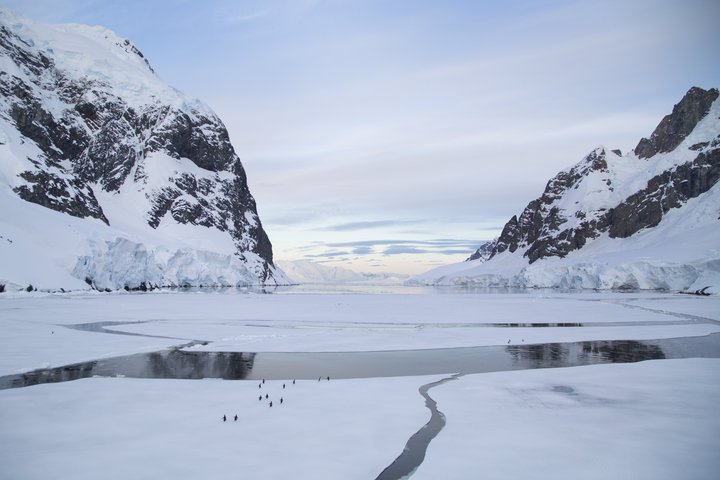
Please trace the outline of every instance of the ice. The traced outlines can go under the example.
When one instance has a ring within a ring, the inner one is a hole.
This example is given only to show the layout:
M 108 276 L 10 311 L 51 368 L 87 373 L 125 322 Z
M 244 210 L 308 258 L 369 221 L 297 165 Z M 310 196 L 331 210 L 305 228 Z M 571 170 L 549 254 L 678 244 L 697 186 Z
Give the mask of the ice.
M 430 446 L 427 457 L 412 479 L 461 478 L 506 479 L 535 477 L 539 474 L 561 479 L 577 478 L 590 479 L 625 478 L 656 480 L 681 478 L 700 480 L 717 478 L 720 460 L 716 453 L 720 447 L 720 418 L 716 413 L 720 395 L 720 359 L 684 359 L 641 362 L 637 364 L 607 365 L 466 376 L 433 389 L 430 393 L 447 417 L 447 426 Z
M 259 389 L 257 380 L 188 380 L 95 378 L 0 391 L 0 458 L 6 478 L 41 479 L 51 474 L 57 478 L 164 478 L 170 476 L 217 478 L 241 474 L 255 478 L 374 478 L 401 453 L 407 439 L 428 421 L 429 413 L 417 388 L 446 376 L 425 376 L 338 380 L 269 381 Z M 117 355 L 158 350 L 195 338 L 212 341 L 204 349 L 226 351 L 346 351 L 506 344 L 508 336 L 524 343 L 606 338 L 631 339 L 702 335 L 720 330 L 720 298 L 662 294 L 490 294 L 450 293 L 418 295 L 332 294 L 240 294 L 226 290 L 215 293 L 69 294 L 0 294 L 0 375 Z M 720 359 L 693 359 L 468 375 L 429 390 L 448 423 L 430 445 L 424 462 L 411 478 L 524 478 L 544 472 L 558 478 L 715 478 L 720 426 L 715 410 L 720 398 Z M 72 330 L 62 325 L 98 322 L 135 322 L 106 329 L 172 337 L 166 339 Z M 589 327 L 499 327 L 494 322 L 583 322 Z
M 250 478 L 310 478 L 362 479 L 375 478 L 397 453 L 398 447 L 429 417 L 417 390 L 418 378 L 314 381 L 299 381 L 283 390 L 281 381 L 267 382 L 263 389 L 258 389 L 258 382 L 209 380 L 185 381 L 92 378 L 63 384 L 46 385 L 0 392 L 0 459 L 5 477 L 19 479 L 46 478 L 50 471 L 55 478 L 95 479 L 160 478 L 225 478 L 239 475 Z M 273 404 L 258 399 L 259 392 L 269 392 Z

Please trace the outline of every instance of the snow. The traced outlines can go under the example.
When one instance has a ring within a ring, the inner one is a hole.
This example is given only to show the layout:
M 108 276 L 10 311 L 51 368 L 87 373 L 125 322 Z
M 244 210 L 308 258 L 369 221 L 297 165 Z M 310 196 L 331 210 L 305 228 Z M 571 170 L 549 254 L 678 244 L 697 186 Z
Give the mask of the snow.
M 720 447 L 720 418 L 717 414 L 717 406 L 720 401 L 720 359 L 685 359 L 640 362 L 636 364 L 608 365 L 465 376 L 429 391 L 447 418 L 447 428 L 431 443 L 426 460 L 413 476 L 413 480 L 444 478 L 482 478 L 487 479 L 534 478 L 540 471 L 544 476 L 563 479 L 577 478 L 590 479 L 625 478 L 654 480 L 665 479 L 716 479 L 720 463 L 717 452 Z
M 255 381 L 92 379 L 0 392 L 0 417 L 3 427 L 0 437 L 0 454 L 4 475 L 17 479 L 46 478 L 51 471 L 55 478 L 93 479 L 162 478 L 223 478 L 239 474 L 252 478 L 322 478 L 363 479 L 374 478 L 396 455 L 407 437 L 429 417 L 417 392 L 417 378 L 315 381 L 299 381 L 283 390 L 279 381 L 269 382 L 260 390 Z M 258 391 L 270 393 L 274 407 L 258 400 Z M 229 422 L 220 419 L 225 413 Z
M 682 207 L 670 210 L 656 227 L 642 230 L 629 238 L 610 238 L 606 233 L 585 245 L 582 249 L 573 251 L 564 258 L 550 257 L 539 260 L 530 265 L 518 250 L 513 254 L 506 251 L 486 262 L 474 261 L 440 267 L 413 278 L 409 281 L 418 284 L 456 284 L 486 286 L 498 285 L 537 288 L 607 289 L 690 290 L 711 286 L 710 292 L 720 292 L 720 223 L 716 218 L 720 208 L 720 183 L 707 192 L 686 202 Z
M 254 478 L 374 478 L 402 452 L 407 439 L 430 418 L 418 388 L 443 376 L 420 376 L 338 380 L 270 380 L 260 389 L 257 381 L 94 378 L 0 391 L 0 459 L 5 477 L 21 479 L 60 478 L 162 478 L 178 476 L 221 478 L 238 474 Z M 446 293 L 428 294 L 244 294 L 228 290 L 215 292 L 79 294 L 0 293 L 0 374 L 130 353 L 154 351 L 195 338 L 212 340 L 207 349 L 247 351 L 340 351 L 495 344 L 525 336 L 525 343 L 606 338 L 634 339 L 700 335 L 720 331 L 720 298 L 649 293 L 513 294 Z M 541 471 L 558 478 L 712 479 L 717 475 L 720 420 L 715 411 L 720 400 L 720 360 L 699 358 L 468 375 L 429 390 L 448 423 L 430 445 L 425 460 L 411 478 L 528 478 Z M 175 338 L 154 338 L 72 330 L 62 325 L 95 322 L 146 322 L 112 326 L 110 330 L 162 335 Z M 499 322 L 581 322 L 594 325 L 582 328 L 507 328 L 487 325 Z M 271 399 L 258 401 L 267 392 Z
M 4 9 L 0 9 L 0 21 L 36 49 L 50 58 L 60 70 L 71 79 L 76 81 L 86 79 L 99 82 L 108 90 L 127 101 L 130 105 L 135 107 L 157 102 L 174 105 L 187 113 L 201 111 L 209 116 L 214 115 L 209 108 L 197 100 L 188 97 L 163 82 L 152 70 L 146 60 L 132 51 L 133 45 L 104 27 L 73 24 L 51 25 L 35 22 L 30 19 L 16 15 Z M 56 109 L 50 109 L 61 119 L 62 104 Z M 13 68 L 13 74 L 22 78 L 17 69 Z
M 126 285 L 135 286 L 142 280 L 157 285 L 234 285 L 259 284 L 258 278 L 248 268 L 249 262 L 242 261 L 232 253 L 234 249 L 228 236 L 216 230 L 200 226 L 175 224 L 164 226 L 156 231 L 145 225 L 146 235 L 141 235 L 139 226 L 134 234 L 104 225 L 100 220 L 82 219 L 61 213 L 21 200 L 6 188 L 0 187 L 4 207 L 0 212 L 0 260 L 0 283 L 6 284 L 9 290 L 23 289 L 30 284 L 41 290 L 86 290 L 91 288 L 84 280 L 86 276 L 91 277 L 98 288 L 120 289 Z
M 333 284 L 362 283 L 385 284 L 398 284 L 408 278 L 404 275 L 389 273 L 375 273 L 357 272 L 346 268 L 333 266 L 328 266 L 306 260 L 299 260 L 289 261 L 281 260 L 276 262 L 277 264 L 294 282 L 304 284 Z

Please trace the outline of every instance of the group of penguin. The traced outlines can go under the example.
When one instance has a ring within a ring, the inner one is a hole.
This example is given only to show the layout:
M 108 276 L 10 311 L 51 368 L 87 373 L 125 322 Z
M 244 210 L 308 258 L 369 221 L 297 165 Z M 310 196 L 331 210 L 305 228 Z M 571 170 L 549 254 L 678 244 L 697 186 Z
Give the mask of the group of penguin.
M 263 394 L 259 395 L 258 400 L 261 401 L 264 399 L 269 400 L 269 394 L 266 393 L 263 398 Z M 262 388 L 265 383 L 265 379 L 261 379 L 263 380 L 258 384 L 258 389 L 262 389 Z M 221 417 L 223 422 L 227 422 L 228 418 L 225 414 Z M 234 421 L 238 422 L 238 416 L 236 413 L 234 416 Z M 269 401 L 268 406 L 272 409 L 273 401 Z M 283 404 L 284 398 L 280 396 L 280 404 Z M 296 385 L 296 381 L 294 378 L 292 381 L 292 385 Z M 287 384 L 283 383 L 282 388 L 285 389 Z M 326 379 L 328 382 L 331 378 L 327 375 Z M 318 382 L 322 381 L 323 377 L 319 377 Z

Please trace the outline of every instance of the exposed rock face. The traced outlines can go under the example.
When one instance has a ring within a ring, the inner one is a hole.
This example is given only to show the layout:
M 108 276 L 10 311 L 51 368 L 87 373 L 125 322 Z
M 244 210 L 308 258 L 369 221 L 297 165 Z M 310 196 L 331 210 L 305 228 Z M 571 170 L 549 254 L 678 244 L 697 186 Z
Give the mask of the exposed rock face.
M 576 188 L 583 179 L 592 172 L 607 173 L 606 150 L 601 148 L 592 152 L 582 161 L 568 171 L 561 172 L 549 181 L 541 197 L 530 202 L 519 218 L 514 215 L 505 226 L 493 249 L 491 257 L 506 250 L 514 252 L 520 247 L 529 247 L 525 253 L 531 263 L 540 258 L 548 256 L 564 256 L 571 250 L 583 247 L 588 237 L 596 236 L 593 226 L 594 220 L 585 220 L 586 215 L 580 211 L 576 218 L 582 220 L 578 226 L 565 229 L 559 228 L 568 221 L 567 215 L 557 204 L 568 190 Z
M 663 118 L 650 137 L 641 139 L 634 151 L 639 158 L 647 159 L 658 153 L 669 152 L 675 149 L 695 127 L 700 120 L 706 116 L 713 102 L 718 98 L 719 93 L 717 88 L 706 90 L 697 87 L 693 87 L 688 91 L 680 102 L 674 106 L 672 113 Z
M 495 241 L 489 258 L 506 251 L 514 252 L 520 249 L 530 263 L 546 257 L 564 257 L 570 252 L 581 248 L 589 241 L 607 232 L 611 238 L 626 238 L 645 228 L 656 226 L 670 209 L 678 207 L 712 188 L 720 178 L 720 132 L 711 133 L 713 139 L 688 145 L 686 150 L 694 154 L 694 158 L 681 164 L 656 165 L 657 173 L 649 178 L 643 188 L 625 195 L 625 185 L 617 185 L 617 175 L 607 162 L 611 158 L 613 163 L 646 160 L 652 162 L 654 154 L 676 150 L 709 112 L 718 95 L 718 89 L 706 90 L 694 87 L 686 94 L 669 115 L 662 120 L 649 140 L 643 139 L 636 150 L 636 155 L 620 157 L 619 152 L 598 148 L 569 170 L 561 172 L 549 181 L 542 195 L 529 203 L 519 217 L 513 216 L 505 225 L 499 238 Z
M 666 171 L 654 177 L 648 182 L 647 187 L 632 195 L 605 215 L 610 237 L 617 238 L 626 238 L 644 228 L 654 227 L 659 224 L 664 214 L 672 208 L 678 208 L 690 198 L 694 198 L 707 191 L 720 180 L 720 149 L 715 149 L 700 154 L 692 161 Z
M 120 199 L 127 197 L 128 208 L 140 199 L 144 207 L 144 222 L 154 230 L 166 222 L 200 226 L 226 233 L 232 239 L 237 257 L 244 260 L 252 253 L 248 266 L 261 281 L 268 280 L 274 270 L 271 244 L 258 217 L 255 202 L 249 190 L 244 169 L 230 142 L 226 127 L 209 108 L 162 83 L 155 75 L 147 60 L 133 44 L 100 27 L 64 26 L 56 31 L 106 48 L 105 56 L 96 61 L 91 54 L 85 58 L 83 52 L 69 52 L 67 47 L 57 33 L 44 38 L 38 24 L 23 24 L 0 10 L 0 116 L 18 131 L 22 143 L 31 142 L 36 148 L 35 155 L 20 159 L 22 166 L 16 173 L 12 190 L 23 199 L 79 218 L 91 217 L 113 226 L 114 220 L 100 199 L 113 195 Z
M 484 243 L 465 261 L 469 261 L 480 260 L 485 261 L 489 259 L 492 253 L 495 243 L 497 240 L 498 239 Z

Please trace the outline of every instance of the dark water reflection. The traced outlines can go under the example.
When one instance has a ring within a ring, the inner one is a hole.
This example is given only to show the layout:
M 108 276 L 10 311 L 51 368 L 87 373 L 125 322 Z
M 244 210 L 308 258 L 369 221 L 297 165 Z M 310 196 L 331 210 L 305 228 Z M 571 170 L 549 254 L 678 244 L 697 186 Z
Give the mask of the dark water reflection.
M 46 383 L 55 383 L 76 380 L 93 376 L 168 379 L 193 379 L 216 378 L 232 380 L 248 378 L 253 366 L 255 353 L 219 352 L 187 352 L 180 350 L 167 350 L 157 352 L 116 357 L 68 365 L 62 367 L 37 370 L 22 374 L 0 377 L 0 389 L 29 386 Z
M 636 341 L 594 341 L 590 342 L 540 344 L 519 346 L 513 345 L 505 348 L 516 363 L 523 365 L 539 365 L 531 368 L 560 367 L 571 361 L 579 365 L 598 363 L 631 363 L 645 360 L 662 359 L 666 357 L 660 345 Z
M 69 381 L 93 376 L 168 379 L 192 379 L 215 378 L 231 380 L 254 379 L 315 379 L 320 376 L 338 378 L 360 378 L 462 373 L 480 373 L 541 368 L 553 368 L 608 363 L 626 363 L 667 358 L 720 357 L 720 333 L 702 337 L 692 337 L 645 341 L 595 341 L 420 350 L 322 353 L 270 353 L 198 352 L 175 349 L 103 359 L 0 377 L 0 389 L 14 388 L 46 383 Z

